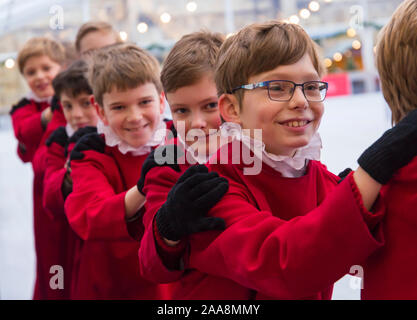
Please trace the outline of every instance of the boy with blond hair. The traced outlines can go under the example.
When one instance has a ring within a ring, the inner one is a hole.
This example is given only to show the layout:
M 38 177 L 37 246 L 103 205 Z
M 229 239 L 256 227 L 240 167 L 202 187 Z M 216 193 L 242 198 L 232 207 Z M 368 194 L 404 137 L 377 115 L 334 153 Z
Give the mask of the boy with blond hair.
M 113 29 L 112 25 L 106 22 L 102 21 L 89 21 L 81 26 L 77 33 L 75 43 L 75 48 L 79 55 L 83 56 L 87 56 L 93 53 L 97 49 L 123 42 L 121 39 L 119 34 Z
M 414 273 L 417 267 L 416 245 L 417 241 L 416 235 L 417 175 L 417 158 L 414 158 L 408 165 L 399 170 L 393 178 L 381 191 L 381 200 L 386 208 L 386 213 L 384 221 L 384 232 L 386 244 L 368 259 L 364 267 L 362 299 L 417 299 L 417 280 Z M 415 119 L 408 122 L 408 130 L 415 133 L 417 114 L 417 59 L 415 55 L 417 48 L 417 0 L 405 0 L 396 10 L 388 23 L 379 33 L 376 49 L 376 60 L 381 82 L 382 92 L 392 112 L 392 121 L 396 126 L 404 124 L 403 118 Z M 408 136 L 411 144 L 417 145 L 417 134 Z
M 66 61 L 66 56 L 64 47 L 59 43 L 51 39 L 43 37 L 39 37 L 28 40 L 19 52 L 17 60 L 20 73 L 22 74 L 29 87 L 30 91 L 20 102 L 13 107 L 10 113 L 12 120 L 15 135 L 18 141 L 18 154 L 23 162 L 31 162 L 35 153 L 41 142 L 44 133 L 48 124 L 52 118 L 52 113 L 50 104 L 54 93 L 52 85 L 52 81 L 59 72 Z
M 45 37 L 38 37 L 28 40 L 19 52 L 17 62 L 21 73 L 25 79 L 30 89 L 29 94 L 13 107 L 10 113 L 12 120 L 15 135 L 18 141 L 18 154 L 23 162 L 31 162 L 34 173 L 33 190 L 34 233 L 36 257 L 36 279 L 33 299 L 58 299 L 63 298 L 62 290 L 53 290 L 49 283 L 51 262 L 54 256 L 50 249 L 51 241 L 51 232 L 53 228 L 45 212 L 42 204 L 43 176 L 45 168 L 46 140 L 54 129 L 61 124 L 65 124 L 65 120 L 58 106 L 57 100 L 53 98 L 54 93 L 52 82 L 55 77 L 65 65 L 67 58 L 65 49 L 60 43 Z
M 181 201 L 181 194 L 176 192 L 179 187 L 208 168 L 196 166 L 188 170 L 168 194 L 168 199 L 155 214 L 156 228 L 162 239 L 188 241 L 180 266 L 183 271 L 180 288 L 173 297 L 180 299 L 330 299 L 333 283 L 347 273 L 352 265 L 359 264 L 384 243 L 381 226 L 383 211 L 376 199 L 382 184 L 386 184 L 395 171 L 408 163 L 417 152 L 416 145 L 404 138 L 404 126 L 399 126 L 387 132 L 359 157 L 360 167 L 338 184 L 339 178 L 331 173 L 319 161 L 321 143 L 317 131 L 321 120 L 328 84 L 320 80 L 323 72 L 315 44 L 300 26 L 276 21 L 249 25 L 227 39 L 220 50 L 217 61 L 215 78 L 219 100 L 220 113 L 225 121 L 221 129 L 233 140 L 218 151 L 217 156 L 209 160 L 209 169 L 228 179 L 229 189 L 222 199 L 208 212 L 207 216 L 225 220 L 225 231 L 194 232 L 183 227 L 198 222 L 199 215 L 184 215 L 177 213 L 189 209 L 188 204 Z M 253 154 L 262 165 L 259 174 L 247 174 L 251 164 L 246 157 Z M 155 168 L 148 173 L 147 180 L 161 175 L 161 168 Z M 262 137 L 256 135 L 256 129 L 262 130 Z M 171 231 L 178 229 L 185 231 L 181 233 Z M 414 133 L 406 132 L 407 137 Z
M 70 155 L 71 176 L 73 183 L 73 189 L 65 202 L 65 209 L 68 220 L 73 229 L 83 241 L 78 259 L 77 282 L 73 298 L 80 299 L 162 299 L 168 297 L 167 287 L 154 285 L 140 276 L 137 255 L 143 231 L 142 220 L 143 206 L 145 199 L 137 187 L 142 165 L 152 148 L 162 143 L 165 137 L 166 125 L 162 117 L 164 109 L 164 96 L 159 78 L 159 65 L 156 59 L 143 50 L 133 45 L 119 45 L 99 50 L 92 58 L 89 68 L 89 79 L 93 92 L 92 102 L 96 107 L 100 119 L 97 126 L 98 132 L 85 135 L 75 146 Z

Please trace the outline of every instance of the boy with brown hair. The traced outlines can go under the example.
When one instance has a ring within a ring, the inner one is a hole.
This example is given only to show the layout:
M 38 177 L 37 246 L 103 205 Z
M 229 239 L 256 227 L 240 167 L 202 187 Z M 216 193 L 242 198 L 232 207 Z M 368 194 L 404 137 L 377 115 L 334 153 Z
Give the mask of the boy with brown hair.
M 86 78 L 87 64 L 81 60 L 75 62 L 66 70 L 58 74 L 53 81 L 53 85 L 56 96 L 59 100 L 67 124 L 56 129 L 46 141 L 45 171 L 44 178 L 43 203 L 49 226 L 47 234 L 49 238 L 48 243 L 49 247 L 48 251 L 50 259 L 49 265 L 62 265 L 65 275 L 64 279 L 63 296 L 66 300 L 71 298 L 71 288 L 73 288 L 76 277 L 74 270 L 76 258 L 79 254 L 78 250 L 80 240 L 69 226 L 64 210 L 64 201 L 72 189 L 72 182 L 67 167 L 68 153 L 80 137 L 91 132 L 96 132 L 96 125 L 98 118 L 97 111 L 90 101 L 92 90 Z
M 416 133 L 404 131 L 404 126 L 399 126 L 387 132 L 358 159 L 361 166 L 338 184 L 339 178 L 331 173 L 319 161 L 321 143 L 317 132 L 322 116 L 328 84 L 320 80 L 323 73 L 315 44 L 300 26 L 275 21 L 249 25 L 226 40 L 218 55 L 215 78 L 219 99 L 220 114 L 226 122 L 221 129 L 232 137 L 232 141 L 218 151 L 217 157 L 209 160 L 209 168 L 229 180 L 229 191 L 208 213 L 208 217 L 223 219 L 227 228 L 222 232 L 214 231 L 196 233 L 183 227 L 198 223 L 200 207 L 188 207 L 177 191 L 181 184 L 193 179 L 195 175 L 208 169 L 197 165 L 189 177 L 183 177 L 169 193 L 167 200 L 155 214 L 156 229 L 163 239 L 189 241 L 189 245 L 183 256 L 184 275 L 181 279 L 181 288 L 173 297 L 184 299 L 330 299 L 333 283 L 347 273 L 352 265 L 359 264 L 384 243 L 380 221 L 384 213 L 378 202 L 374 204 L 382 184 L 386 183 L 398 169 L 408 163 L 417 152 L 416 145 L 403 138 Z M 246 158 L 248 154 L 255 155 L 262 165 L 259 174 L 248 174 L 249 165 Z M 147 179 L 155 179 L 161 175 L 161 168 L 155 168 L 148 173 Z M 256 135 L 256 129 L 262 130 L 262 137 Z M 226 155 L 227 163 L 219 161 Z
M 159 78 L 159 65 L 156 59 L 143 50 L 133 45 L 119 45 L 99 50 L 92 58 L 89 70 L 89 79 L 93 92 L 92 102 L 97 109 L 100 119 L 97 126 L 98 132 L 85 135 L 75 146 L 70 155 L 71 176 L 73 183 L 73 190 L 65 201 L 65 209 L 68 220 L 73 229 L 83 240 L 78 263 L 77 280 L 74 298 L 83 299 L 160 299 L 167 298 L 167 288 L 152 284 L 140 277 L 137 254 L 143 230 L 142 221 L 142 208 L 145 198 L 138 190 L 137 183 L 140 177 L 142 165 L 152 148 L 162 143 L 165 137 L 166 125 L 162 118 L 164 107 L 164 96 Z M 140 229 L 132 232 L 131 226 L 136 223 Z
M 384 221 L 384 233 L 386 241 L 386 245 L 373 254 L 367 261 L 364 268 L 362 299 L 417 299 L 417 279 L 414 274 L 417 267 L 416 245 L 417 241 L 416 235 L 417 179 L 417 158 L 414 158 L 408 165 L 399 170 L 386 186 L 381 189 L 381 200 L 386 208 L 386 213 Z M 387 25 L 379 33 L 376 48 L 376 60 L 381 82 L 382 92 L 392 112 L 392 123 L 397 126 L 404 123 L 404 117 L 417 119 L 417 59 L 415 55 L 417 48 L 417 0 L 405 0 L 396 10 Z M 411 144 L 417 145 L 417 134 L 408 136 Z M 408 130 L 415 131 L 417 124 L 410 121 Z
M 123 43 L 118 32 L 113 29 L 112 25 L 106 22 L 102 21 L 91 21 L 82 25 L 78 31 L 76 36 L 75 45 L 77 51 L 81 56 L 85 56 L 91 54 L 94 50 L 118 43 Z
M 201 31 L 183 36 L 172 48 L 165 60 L 161 74 L 161 81 L 172 113 L 174 126 L 178 136 L 154 151 L 162 155 L 163 149 L 172 156 L 182 154 L 181 159 L 166 159 L 173 165 L 163 168 L 164 175 L 157 179 L 142 179 L 137 187 L 146 195 L 147 200 L 144 224 L 147 229 L 141 243 L 141 248 L 139 252 L 139 259 L 141 271 L 145 277 L 154 281 L 170 282 L 179 279 L 180 273 L 171 271 L 164 265 L 165 261 L 158 255 L 155 241 L 163 246 L 165 243 L 154 230 L 155 224 L 153 218 L 158 208 L 152 204 L 160 204 L 160 200 L 166 200 L 169 189 L 177 182 L 178 174 L 185 172 L 187 168 L 196 163 L 206 163 L 211 155 L 215 153 L 219 147 L 218 132 L 221 122 L 217 101 L 218 100 L 214 77 L 215 62 L 220 48 L 224 40 L 224 36 L 220 34 Z M 193 184 L 194 193 L 193 198 L 189 197 L 190 193 L 183 193 L 183 200 L 190 204 L 201 205 L 200 196 L 212 196 L 214 203 L 218 201 L 227 190 L 227 181 L 216 174 L 202 174 Z M 200 211 L 202 220 L 200 226 L 193 231 L 223 228 L 223 223 L 213 223 L 213 219 L 204 217 L 204 211 L 208 211 L 209 205 Z M 182 255 L 183 246 L 171 247 L 171 253 Z M 147 160 L 148 165 L 156 159 L 153 152 Z M 192 187 L 188 185 L 183 187 Z

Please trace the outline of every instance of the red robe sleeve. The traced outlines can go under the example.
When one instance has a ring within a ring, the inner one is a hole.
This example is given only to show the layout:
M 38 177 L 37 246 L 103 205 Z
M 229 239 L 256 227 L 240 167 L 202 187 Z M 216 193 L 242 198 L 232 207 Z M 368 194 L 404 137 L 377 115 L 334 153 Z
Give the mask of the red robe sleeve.
M 85 156 L 82 160 L 75 160 L 71 161 L 71 176 L 73 183 L 73 190 L 67 198 L 65 202 L 65 211 L 69 222 L 74 231 L 84 240 L 116 240 L 131 239 L 127 229 L 125 218 L 125 206 L 124 199 L 127 191 L 116 192 L 123 189 L 119 171 L 113 159 L 109 156 L 92 150 L 88 150 L 83 152 Z
M 158 167 L 150 170 L 146 177 L 144 188 L 146 195 L 145 212 L 143 221 L 145 228 L 145 232 L 142 238 L 139 253 L 139 263 L 141 275 L 148 280 L 157 283 L 167 283 L 179 280 L 183 274 L 183 270 L 179 270 L 167 267 L 179 264 L 185 249 L 186 242 L 184 241 L 175 247 L 170 247 L 164 244 L 162 239 L 158 236 L 155 224 L 153 223 L 155 214 L 166 200 L 170 190 L 182 173 L 177 172 L 169 167 Z
M 370 254 L 383 245 L 382 227 L 375 228 L 375 221 L 372 222 L 373 233 L 370 229 L 363 214 L 364 209 L 358 199 L 349 177 L 330 192 L 319 206 L 305 215 L 296 217 L 290 220 L 283 220 L 266 211 L 260 211 L 251 203 L 243 185 L 229 179 L 230 184 L 229 191 L 219 203 L 210 211 L 208 215 L 224 218 L 227 228 L 222 232 L 212 231 L 195 234 L 190 237 L 190 253 L 185 255 L 185 269 L 194 269 L 207 274 L 230 279 L 245 287 L 255 290 L 259 293 L 278 299 L 298 299 L 312 295 L 327 288 L 348 272 L 352 265 L 360 265 Z
M 62 192 L 62 186 L 66 172 L 65 165 L 66 160 L 65 153 L 65 148 L 57 143 L 52 143 L 48 148 L 46 156 L 46 167 L 44 179 L 44 183 L 43 204 L 48 215 L 53 219 L 57 218 L 60 219 L 65 218 L 64 207 L 64 200 Z
M 23 162 L 31 162 L 37 149 L 40 144 L 44 131 L 44 129 L 41 124 L 41 112 L 50 105 L 44 103 L 37 105 L 34 101 L 30 101 L 26 99 L 22 99 L 18 104 L 13 107 L 10 113 L 15 136 L 18 141 L 18 154 Z

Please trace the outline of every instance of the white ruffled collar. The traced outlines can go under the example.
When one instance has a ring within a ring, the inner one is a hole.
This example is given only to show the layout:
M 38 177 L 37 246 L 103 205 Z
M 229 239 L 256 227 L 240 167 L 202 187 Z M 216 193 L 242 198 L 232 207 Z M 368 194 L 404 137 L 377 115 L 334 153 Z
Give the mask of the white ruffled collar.
M 50 104 L 51 104 L 52 98 L 54 97 L 50 96 L 52 97 L 43 98 L 39 98 L 33 91 L 29 91 L 26 95 L 25 97 L 29 100 L 32 100 L 38 103 L 46 102 Z
M 303 147 L 298 149 L 293 157 L 272 154 L 265 151 L 265 145 L 262 141 L 253 139 L 249 136 L 245 135 L 240 125 L 236 123 L 226 122 L 221 125 L 220 129 L 223 136 L 227 136 L 240 141 L 244 144 L 251 150 L 252 150 L 257 157 L 261 157 L 263 162 L 282 174 L 283 177 L 292 178 L 300 177 L 304 175 L 308 164 L 308 160 L 320 160 L 320 150 L 322 147 L 322 142 L 318 131 L 314 134 L 309 144 Z
M 68 122 L 65 127 L 66 133 L 69 139 L 75 132 L 75 131 L 72 126 L 71 126 Z
M 152 147 L 159 145 L 163 143 L 166 136 L 166 125 L 162 118 L 161 119 L 151 139 L 146 144 L 139 147 L 133 147 L 128 144 L 120 139 L 116 134 L 110 127 L 106 125 L 99 119 L 97 125 L 97 130 L 98 134 L 104 134 L 105 140 L 106 145 L 112 147 L 117 146 L 119 151 L 123 154 L 130 152 L 134 156 L 139 156 L 144 155 L 151 152 Z
M 211 155 L 201 154 L 196 150 L 190 146 L 187 145 L 183 139 L 180 134 L 177 134 L 177 139 L 180 145 L 186 152 L 186 159 L 187 159 L 189 163 L 194 164 L 189 160 L 195 160 L 192 162 L 196 163 L 201 164 L 206 164 L 208 161 Z

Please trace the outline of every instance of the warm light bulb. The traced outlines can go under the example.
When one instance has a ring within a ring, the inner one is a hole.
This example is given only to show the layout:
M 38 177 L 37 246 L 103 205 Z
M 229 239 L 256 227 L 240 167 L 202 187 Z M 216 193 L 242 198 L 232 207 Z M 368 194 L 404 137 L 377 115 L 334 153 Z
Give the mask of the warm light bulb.
M 300 20 L 297 15 L 293 15 L 289 18 L 289 22 L 293 24 L 297 24 L 301 21 Z
M 138 32 L 143 33 L 147 32 L 148 28 L 148 25 L 146 23 L 142 22 L 143 23 L 139 23 L 137 26 L 137 28 Z
M 327 58 L 325 60 L 324 58 L 324 63 L 326 67 L 326 68 L 330 68 L 332 65 L 333 64 L 331 59 Z
M 160 20 L 164 23 L 169 23 L 171 20 L 171 15 L 169 13 L 165 12 L 166 13 L 162 13 L 160 17 Z
M 299 13 L 300 17 L 304 19 L 308 19 L 309 18 L 311 14 L 309 10 L 304 8 L 305 9 L 301 9 Z
M 352 48 L 356 50 L 359 50 L 361 47 L 361 42 L 358 40 L 354 40 L 352 43 Z
M 348 30 L 347 28 L 346 34 L 347 32 L 347 36 L 352 38 L 356 36 L 356 34 L 357 34 L 355 29 L 353 28 L 349 28 Z
M 320 7 L 320 4 L 316 1 L 311 1 L 309 4 L 308 8 L 309 6 L 309 8 L 312 12 L 316 12 L 319 11 Z
M 186 8 L 189 12 L 193 12 L 196 11 L 197 7 L 197 4 L 193 1 L 191 1 L 186 4 Z
M 124 31 L 120 31 L 119 34 L 122 41 L 126 41 L 128 37 L 128 34 Z
M 15 63 L 14 59 L 10 58 L 6 59 L 5 63 L 5 67 L 8 69 L 12 69 L 15 65 Z
M 333 58 L 336 62 L 340 62 L 343 58 L 342 54 L 338 52 L 337 52 L 333 55 Z

